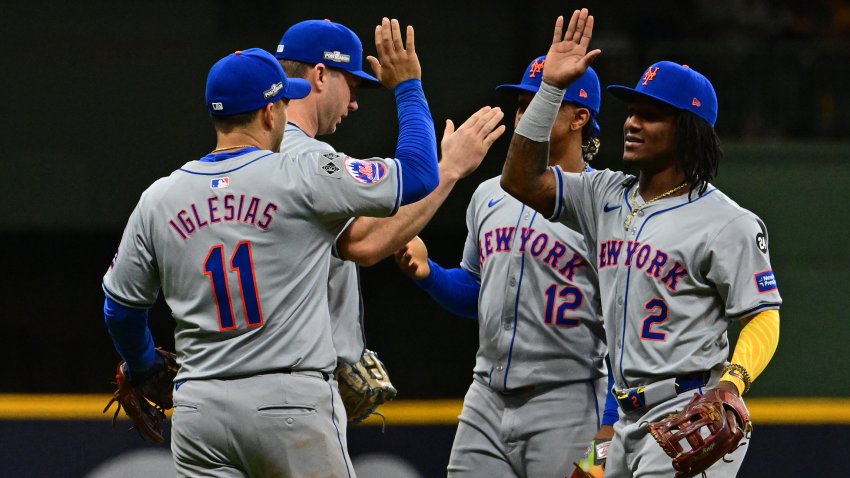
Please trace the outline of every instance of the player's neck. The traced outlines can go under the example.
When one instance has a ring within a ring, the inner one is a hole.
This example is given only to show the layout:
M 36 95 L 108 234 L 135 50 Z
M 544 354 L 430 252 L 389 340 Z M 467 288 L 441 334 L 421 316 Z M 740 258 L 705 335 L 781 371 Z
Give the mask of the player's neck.
M 312 101 L 309 94 L 307 98 L 299 100 L 291 100 L 287 112 L 287 118 L 288 122 L 294 124 L 311 137 L 315 137 L 318 130 L 318 121 L 316 108 L 312 105 Z
M 214 149 L 217 151 L 224 151 L 236 149 L 240 147 L 245 147 L 254 146 L 264 150 L 274 150 L 270 140 L 250 131 L 235 130 L 228 133 L 218 133 L 216 145 Z
M 682 184 L 685 180 L 684 173 L 677 167 L 671 167 L 660 170 L 654 171 L 642 170 L 639 176 L 639 194 L 646 200 L 650 200 L 673 189 Z M 674 196 L 686 193 L 689 188 L 684 188 L 672 194 Z
M 578 144 L 574 141 L 567 141 L 559 143 L 551 143 L 549 154 L 549 166 L 559 166 L 563 171 L 576 173 L 584 171 L 587 165 L 583 158 L 581 151 L 580 138 Z

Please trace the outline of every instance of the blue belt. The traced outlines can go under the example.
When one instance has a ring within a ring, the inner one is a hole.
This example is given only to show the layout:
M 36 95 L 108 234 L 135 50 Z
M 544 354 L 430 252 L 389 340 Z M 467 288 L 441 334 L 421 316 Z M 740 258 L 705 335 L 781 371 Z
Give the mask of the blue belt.
M 645 393 L 646 387 L 640 387 L 619 392 L 615 391 L 615 396 L 621 408 L 626 412 L 639 410 L 649 406 L 655 405 L 655 403 L 647 403 Z M 677 377 L 675 379 L 675 394 L 683 393 L 692 390 L 705 387 L 710 377 L 710 372 L 699 372 L 693 374 Z

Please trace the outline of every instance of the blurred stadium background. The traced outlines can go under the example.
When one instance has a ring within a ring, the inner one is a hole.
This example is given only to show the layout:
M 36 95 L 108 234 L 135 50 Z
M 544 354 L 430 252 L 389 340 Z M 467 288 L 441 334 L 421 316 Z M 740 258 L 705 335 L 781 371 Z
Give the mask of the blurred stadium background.
M 767 0 L 616 2 L 604 1 L 324 2 L 240 1 L 55 2 L 3 0 L 2 111 L 0 118 L 5 169 L 0 206 L 0 239 L 5 265 L 0 296 L 4 319 L 0 357 L 0 477 L 46 477 L 119 476 L 106 460 L 119 459 L 118 469 L 128 471 L 135 460 L 148 470 L 167 455 L 168 447 L 146 447 L 121 421 L 116 429 L 98 415 L 110 392 L 109 383 L 117 357 L 102 322 L 100 279 L 111 259 L 126 220 L 142 191 L 154 180 L 210 150 L 215 138 L 202 101 L 205 78 L 211 63 L 234 50 L 261 46 L 272 52 L 286 27 L 305 18 L 331 18 L 360 33 L 366 54 L 374 53 L 372 31 L 383 15 L 414 25 L 425 87 L 440 138 L 446 117 L 460 122 L 482 105 L 501 105 L 511 117 L 516 101 L 493 92 L 497 84 L 517 81 L 528 62 L 548 49 L 554 17 L 586 5 L 596 17 L 593 45 L 604 51 L 594 65 L 603 84 L 634 84 L 647 65 L 662 58 L 688 64 L 712 79 L 720 100 L 717 128 L 726 150 L 716 185 L 767 222 L 773 262 L 784 301 L 780 349 L 749 395 L 757 432 L 740 476 L 844 476 L 850 428 L 850 334 L 845 307 L 850 260 L 847 244 L 850 224 L 850 0 Z M 387 362 L 400 393 L 398 403 L 386 408 L 388 427 L 363 425 L 350 431 L 350 448 L 362 476 L 439 476 L 444 473 L 460 401 L 469 384 L 477 342 L 476 323 L 446 314 L 385 261 L 363 272 L 368 344 Z M 369 89 L 360 95 L 360 111 L 350 116 L 330 142 L 353 156 L 392 156 L 397 132 L 392 94 Z M 477 183 L 500 172 L 509 137 L 497 143 L 480 169 L 461 184 L 422 235 L 436 261 L 449 266 L 459 262 L 465 235 L 464 210 Z M 602 149 L 593 166 L 621 169 L 623 106 L 606 95 L 602 105 Z M 151 315 L 157 344 L 173 348 L 173 320 L 163 303 Z

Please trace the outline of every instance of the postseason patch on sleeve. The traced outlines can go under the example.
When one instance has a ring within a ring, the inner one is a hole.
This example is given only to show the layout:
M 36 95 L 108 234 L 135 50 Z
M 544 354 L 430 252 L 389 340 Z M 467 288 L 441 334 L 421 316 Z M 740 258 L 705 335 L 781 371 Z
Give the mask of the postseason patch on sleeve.
M 316 170 L 316 174 L 325 177 L 338 179 L 342 177 L 343 161 L 345 157 L 344 154 L 332 152 L 320 155 L 318 159 L 318 169 Z
M 754 275 L 755 282 L 759 293 L 764 293 L 778 289 L 777 284 L 772 270 L 762 271 Z
M 378 183 L 384 180 L 387 175 L 387 167 L 382 161 L 368 160 L 360 160 L 348 157 L 345 161 L 345 169 L 355 180 L 363 184 L 369 185 Z

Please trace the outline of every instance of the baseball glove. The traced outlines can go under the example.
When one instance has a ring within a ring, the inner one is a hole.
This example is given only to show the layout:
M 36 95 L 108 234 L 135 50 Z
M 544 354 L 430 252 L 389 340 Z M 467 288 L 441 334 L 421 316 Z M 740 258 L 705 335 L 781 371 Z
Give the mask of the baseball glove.
M 384 365 L 378 358 L 376 352 L 365 350 L 359 362 L 352 364 L 340 363 L 335 371 L 335 377 L 338 382 L 340 394 L 348 417 L 348 423 L 357 424 L 373 414 L 378 407 L 385 402 L 394 399 L 398 392 L 391 383 Z
M 662 420 L 648 425 L 651 435 L 672 459 L 673 468 L 677 471 L 676 478 L 682 478 L 694 476 L 703 472 L 716 462 L 739 447 L 743 438 L 748 438 L 752 428 L 748 410 L 740 397 L 732 392 L 713 388 L 701 396 L 697 393 L 691 402 L 680 412 L 673 414 Z M 687 441 L 687 445 L 683 446 L 682 441 Z
M 604 478 L 604 469 L 611 440 L 600 440 L 594 439 L 587 448 L 582 458 L 578 463 L 574 463 L 575 468 L 570 478 Z
M 117 403 L 117 408 L 113 417 L 113 425 L 122 408 L 142 438 L 152 443 L 158 444 L 164 441 L 162 430 L 166 410 L 173 408 L 172 390 L 173 382 L 178 370 L 176 354 L 156 348 L 157 359 L 155 364 L 147 373 L 129 376 L 124 361 L 119 362 L 113 384 L 117 385 L 117 390 L 102 412 L 106 413 L 113 403 Z

